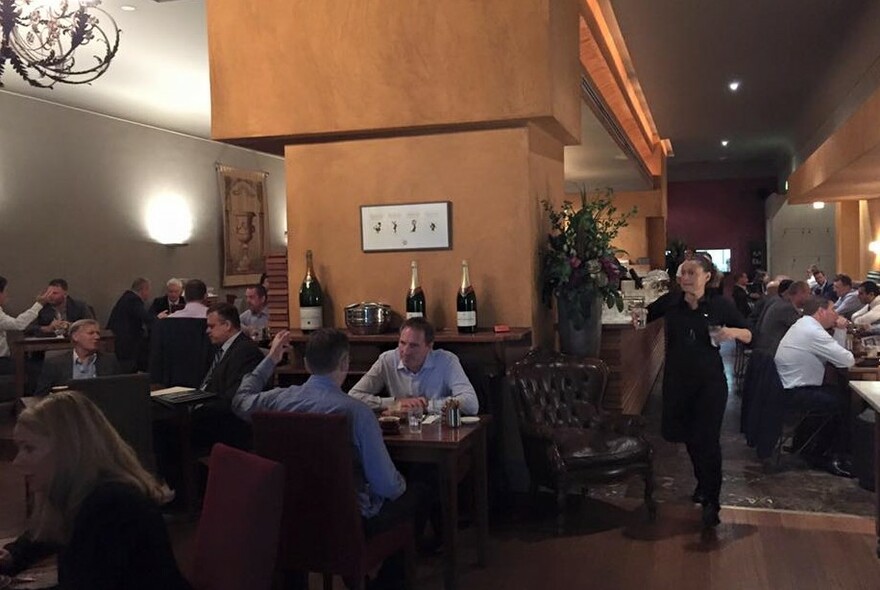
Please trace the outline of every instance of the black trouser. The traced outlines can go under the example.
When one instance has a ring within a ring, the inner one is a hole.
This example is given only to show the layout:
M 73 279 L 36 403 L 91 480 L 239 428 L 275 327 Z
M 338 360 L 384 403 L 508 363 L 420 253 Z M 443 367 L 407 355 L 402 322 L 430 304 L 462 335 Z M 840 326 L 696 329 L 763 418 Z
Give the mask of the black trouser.
M 819 452 L 829 450 L 835 453 L 848 453 L 850 437 L 848 405 L 849 398 L 834 385 L 821 385 L 819 386 L 803 386 L 784 390 L 786 411 L 812 411 L 826 413 L 831 416 L 831 420 L 824 429 L 821 439 L 817 445 Z
M 664 416 L 664 435 L 668 440 L 685 442 L 699 490 L 710 504 L 719 504 L 722 479 L 722 459 L 720 441 L 720 432 L 728 395 L 727 385 L 723 373 L 716 378 L 709 378 L 701 386 L 689 388 L 686 392 L 678 391 L 670 401 L 664 400 L 664 412 L 675 412 L 674 416 Z
M 11 357 L 5 356 L 7 357 L 0 357 L 0 375 L 13 375 L 15 371 L 14 363 Z

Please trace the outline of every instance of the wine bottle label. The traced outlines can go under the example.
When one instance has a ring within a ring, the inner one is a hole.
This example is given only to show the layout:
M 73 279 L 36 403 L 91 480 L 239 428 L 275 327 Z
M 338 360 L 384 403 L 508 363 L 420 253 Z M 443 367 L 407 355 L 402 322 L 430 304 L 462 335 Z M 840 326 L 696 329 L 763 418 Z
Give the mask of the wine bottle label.
M 417 318 L 421 318 L 425 316 L 422 312 L 408 312 L 410 311 L 406 312 L 406 319 Z
M 322 328 L 322 307 L 301 307 L 300 309 L 301 329 L 306 330 L 313 330 Z
M 476 311 L 457 311 L 457 326 L 463 327 L 467 327 L 476 326 Z

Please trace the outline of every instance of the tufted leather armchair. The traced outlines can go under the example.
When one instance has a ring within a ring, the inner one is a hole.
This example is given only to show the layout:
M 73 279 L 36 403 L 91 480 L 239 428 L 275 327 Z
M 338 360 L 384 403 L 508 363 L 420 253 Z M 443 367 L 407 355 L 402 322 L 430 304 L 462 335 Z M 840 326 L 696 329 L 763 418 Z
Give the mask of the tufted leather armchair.
M 521 435 L 533 493 L 540 484 L 556 491 L 562 528 L 566 496 L 571 487 L 616 482 L 637 474 L 643 476 L 645 483 L 644 497 L 649 516 L 653 520 L 656 514 L 656 504 L 653 498 L 653 449 L 647 441 L 632 430 L 631 418 L 602 410 L 602 403 L 608 379 L 608 369 L 603 360 L 569 356 L 554 352 L 535 350 L 511 367 L 508 373 L 509 382 L 515 397 Z

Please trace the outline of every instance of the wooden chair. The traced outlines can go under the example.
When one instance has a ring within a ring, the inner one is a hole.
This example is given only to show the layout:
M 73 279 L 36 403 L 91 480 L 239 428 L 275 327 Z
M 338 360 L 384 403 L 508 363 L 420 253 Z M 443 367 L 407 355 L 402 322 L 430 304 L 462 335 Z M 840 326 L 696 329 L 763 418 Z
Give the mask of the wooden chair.
M 412 588 L 414 545 L 413 526 L 409 521 L 366 538 L 356 495 L 350 427 L 346 416 L 281 412 L 261 412 L 253 415 L 255 449 L 260 455 L 281 463 L 286 467 L 285 499 L 278 567 L 285 572 L 317 572 L 324 575 L 324 588 L 332 588 L 332 575 L 341 575 L 349 588 L 362 589 L 366 574 L 400 551 L 406 551 L 408 586 Z
M 559 514 L 558 527 L 564 529 L 564 514 L 567 494 L 572 487 L 617 482 L 639 474 L 644 480 L 644 498 L 650 520 L 656 517 L 656 504 L 653 498 L 653 449 L 647 441 L 636 433 L 625 417 L 604 411 L 602 404 L 608 378 L 608 368 L 602 360 L 569 356 L 553 352 L 532 351 L 508 371 L 510 387 L 515 393 L 520 430 L 533 493 L 540 484 L 556 491 Z
M 284 496 L 284 467 L 278 463 L 218 443 L 212 448 L 207 486 L 203 507 L 196 534 L 195 551 L 191 581 L 196 590 L 269 590 L 272 585 L 275 566 Z

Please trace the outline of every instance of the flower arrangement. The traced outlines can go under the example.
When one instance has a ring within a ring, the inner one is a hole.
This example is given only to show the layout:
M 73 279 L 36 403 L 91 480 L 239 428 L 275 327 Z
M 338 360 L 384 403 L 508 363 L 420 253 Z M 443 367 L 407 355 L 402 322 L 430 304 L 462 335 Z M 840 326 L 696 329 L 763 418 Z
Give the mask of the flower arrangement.
M 572 322 L 577 329 L 582 328 L 586 319 L 585 310 L 592 299 L 599 296 L 609 308 L 616 306 L 619 310 L 623 310 L 623 300 L 619 288 L 619 281 L 625 270 L 615 256 L 625 251 L 614 248 L 613 243 L 619 232 L 637 212 L 635 207 L 628 212 L 620 213 L 612 203 L 612 190 L 596 191 L 591 199 L 583 185 L 580 189 L 580 209 L 575 209 L 572 202 L 566 200 L 559 211 L 548 201 L 543 199 L 542 204 L 552 227 L 546 247 L 541 254 L 543 297 L 545 303 L 551 305 L 553 295 L 566 301 L 573 312 Z

